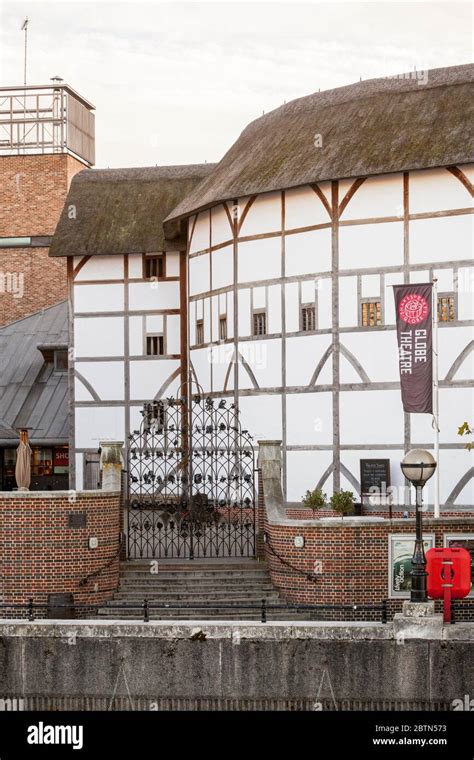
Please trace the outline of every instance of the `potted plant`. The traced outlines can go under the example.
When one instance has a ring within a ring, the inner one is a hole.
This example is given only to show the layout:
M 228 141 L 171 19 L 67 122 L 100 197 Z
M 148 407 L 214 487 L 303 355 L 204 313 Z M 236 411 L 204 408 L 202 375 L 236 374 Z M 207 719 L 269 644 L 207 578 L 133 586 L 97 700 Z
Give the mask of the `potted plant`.
M 349 491 L 341 491 L 334 492 L 330 499 L 331 508 L 337 513 L 341 515 L 341 520 L 346 515 L 353 513 L 354 509 L 354 502 L 355 500 L 353 492 Z
M 320 489 L 315 488 L 312 491 L 308 490 L 302 500 L 303 506 L 310 508 L 313 512 L 313 518 L 316 512 L 321 509 L 326 505 L 326 494 Z

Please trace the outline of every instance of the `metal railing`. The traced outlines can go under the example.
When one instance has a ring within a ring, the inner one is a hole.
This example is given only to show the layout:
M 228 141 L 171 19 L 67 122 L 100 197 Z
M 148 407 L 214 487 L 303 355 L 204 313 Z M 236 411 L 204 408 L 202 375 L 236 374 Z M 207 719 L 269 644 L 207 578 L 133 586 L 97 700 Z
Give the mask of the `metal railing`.
M 91 615 L 97 615 L 99 609 L 130 611 L 137 610 L 140 615 L 136 617 L 144 622 L 150 622 L 150 614 L 161 611 L 165 612 L 176 611 L 182 613 L 188 610 L 199 611 L 213 611 L 258 613 L 261 622 L 266 623 L 273 612 L 280 612 L 284 611 L 309 615 L 326 615 L 326 617 L 309 617 L 310 620 L 325 620 L 329 622 L 343 621 L 350 622 L 376 622 L 387 623 L 387 608 L 388 600 L 384 600 L 379 604 L 350 604 L 327 604 L 269 603 L 263 598 L 260 603 L 243 603 L 227 604 L 218 602 L 214 603 L 159 603 L 145 598 L 140 604 L 132 602 L 119 602 L 111 601 L 100 604 L 83 604 L 54 602 L 52 605 L 45 602 L 36 602 L 31 597 L 27 603 L 0 604 L 0 621 L 2 617 L 1 611 L 5 609 L 11 611 L 20 610 L 24 611 L 25 615 L 17 617 L 9 615 L 7 619 L 26 619 L 30 622 L 34 622 L 38 617 L 35 613 L 36 609 L 46 611 L 64 609 L 70 616 L 58 619 L 92 619 L 76 617 L 76 612 L 84 611 Z M 374 614 L 377 618 L 355 620 L 346 616 L 369 612 Z M 336 618 L 332 617 L 326 613 L 343 613 L 346 617 Z M 195 616 L 189 616 L 189 620 L 195 619 Z M 165 615 L 162 619 L 169 619 Z M 222 619 L 226 620 L 225 613 Z

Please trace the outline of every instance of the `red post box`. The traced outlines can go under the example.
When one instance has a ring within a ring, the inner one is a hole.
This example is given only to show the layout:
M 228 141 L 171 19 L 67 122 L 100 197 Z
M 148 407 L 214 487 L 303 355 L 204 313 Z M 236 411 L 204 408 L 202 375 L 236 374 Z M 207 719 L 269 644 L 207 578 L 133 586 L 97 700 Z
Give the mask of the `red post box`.
M 432 548 L 426 553 L 427 589 L 428 596 L 433 599 L 444 599 L 444 622 L 451 622 L 451 599 L 463 598 L 468 595 L 471 589 L 471 558 L 469 552 L 460 546 L 455 548 Z

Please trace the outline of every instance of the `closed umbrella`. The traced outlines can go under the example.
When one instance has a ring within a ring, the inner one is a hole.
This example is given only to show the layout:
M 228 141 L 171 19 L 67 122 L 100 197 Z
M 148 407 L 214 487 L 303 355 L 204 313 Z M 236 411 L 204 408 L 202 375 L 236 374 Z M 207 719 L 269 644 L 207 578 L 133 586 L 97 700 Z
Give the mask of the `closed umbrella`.
M 29 490 L 31 479 L 31 449 L 28 440 L 28 435 L 27 431 L 20 431 L 20 443 L 17 450 L 16 457 L 15 477 L 19 491 Z

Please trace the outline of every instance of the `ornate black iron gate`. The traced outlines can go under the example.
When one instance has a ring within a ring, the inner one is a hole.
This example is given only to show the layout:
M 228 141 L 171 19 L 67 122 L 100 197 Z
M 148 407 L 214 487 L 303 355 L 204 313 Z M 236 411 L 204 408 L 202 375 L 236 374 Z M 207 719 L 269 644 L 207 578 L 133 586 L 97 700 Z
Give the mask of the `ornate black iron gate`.
M 129 436 L 128 459 L 128 555 L 131 559 L 142 558 L 248 557 L 255 555 L 255 457 L 251 434 L 241 428 L 238 411 L 234 404 L 194 395 L 189 405 L 184 398 L 170 398 L 145 404 L 140 428 Z

